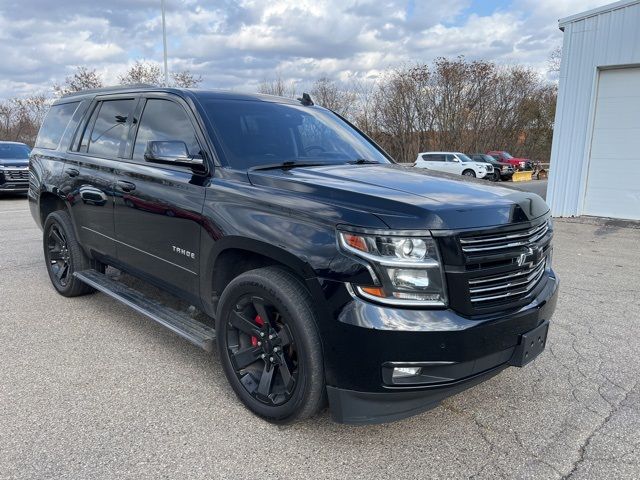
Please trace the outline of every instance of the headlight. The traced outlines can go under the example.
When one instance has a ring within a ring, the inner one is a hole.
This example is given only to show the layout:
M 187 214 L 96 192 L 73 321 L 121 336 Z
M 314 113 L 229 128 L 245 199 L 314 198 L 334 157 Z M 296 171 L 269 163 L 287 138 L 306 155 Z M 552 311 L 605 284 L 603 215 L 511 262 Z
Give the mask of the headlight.
M 363 285 L 350 285 L 351 289 L 358 295 L 364 298 L 386 304 L 414 306 L 445 306 L 446 300 L 443 273 L 435 241 L 429 236 L 408 236 L 391 233 L 379 234 L 357 233 L 338 230 L 338 239 L 341 250 L 365 260 L 376 275 L 378 281 L 375 286 Z

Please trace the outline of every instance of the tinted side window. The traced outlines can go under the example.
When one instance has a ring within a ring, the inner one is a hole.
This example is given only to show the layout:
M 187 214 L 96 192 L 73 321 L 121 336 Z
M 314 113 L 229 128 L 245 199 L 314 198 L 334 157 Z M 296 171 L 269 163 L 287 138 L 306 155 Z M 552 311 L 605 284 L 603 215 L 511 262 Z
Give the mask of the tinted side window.
M 47 114 L 41 127 L 36 141 L 35 146 L 39 148 L 50 149 L 56 149 L 69 123 L 80 102 L 74 102 L 72 103 L 61 104 L 52 106 Z
M 422 157 L 424 161 L 440 162 L 444 162 L 445 160 L 445 156 L 441 154 L 426 154 L 422 156 Z
M 125 99 L 123 100 L 116 100 L 104 101 L 99 104 L 94 112 L 86 130 L 85 134 L 88 138 L 83 137 L 81 144 L 81 151 L 86 150 L 88 153 L 107 157 L 114 157 L 118 156 L 122 145 L 126 142 L 129 127 L 127 121 L 131 113 L 134 106 L 134 99 Z M 91 123 L 95 115 L 95 122 L 91 130 Z
M 450 154 L 447 154 L 446 157 L 446 161 L 449 162 L 454 162 L 454 155 Z
M 139 161 L 144 161 L 144 155 L 148 141 L 183 141 L 186 145 L 190 155 L 200 155 L 201 151 L 193 126 L 185 110 L 175 102 L 159 99 L 149 99 L 146 103 L 139 126 L 134 148 L 133 159 Z

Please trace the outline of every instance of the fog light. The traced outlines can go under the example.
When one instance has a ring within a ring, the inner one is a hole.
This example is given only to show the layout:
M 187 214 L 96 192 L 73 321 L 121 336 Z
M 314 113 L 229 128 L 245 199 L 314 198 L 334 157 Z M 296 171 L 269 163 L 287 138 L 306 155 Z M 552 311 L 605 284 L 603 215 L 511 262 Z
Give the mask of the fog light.
M 415 376 L 420 374 L 421 367 L 396 367 L 393 369 L 392 378 L 394 379 L 410 377 Z

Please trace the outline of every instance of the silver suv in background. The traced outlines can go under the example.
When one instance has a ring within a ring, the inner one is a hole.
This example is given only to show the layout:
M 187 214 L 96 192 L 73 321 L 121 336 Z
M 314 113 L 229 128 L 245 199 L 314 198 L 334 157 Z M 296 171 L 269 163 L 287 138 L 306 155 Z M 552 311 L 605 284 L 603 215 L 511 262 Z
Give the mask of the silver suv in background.
M 493 166 L 484 162 L 476 162 L 466 155 L 459 152 L 424 152 L 418 154 L 414 167 L 422 168 L 472 177 L 483 178 L 491 178 L 493 175 Z

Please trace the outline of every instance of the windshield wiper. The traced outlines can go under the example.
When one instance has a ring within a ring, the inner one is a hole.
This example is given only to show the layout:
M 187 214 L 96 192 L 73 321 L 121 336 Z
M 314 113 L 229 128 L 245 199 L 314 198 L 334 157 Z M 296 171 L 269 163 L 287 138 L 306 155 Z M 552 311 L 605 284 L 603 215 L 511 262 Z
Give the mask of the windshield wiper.
M 380 162 L 360 158 L 348 162 L 346 163 L 359 165 L 364 164 L 379 164 Z
M 329 165 L 335 165 L 335 162 L 329 162 L 307 161 L 286 161 L 284 162 L 254 166 L 250 168 L 249 171 L 254 171 L 274 169 L 289 169 L 299 167 L 326 166 Z

